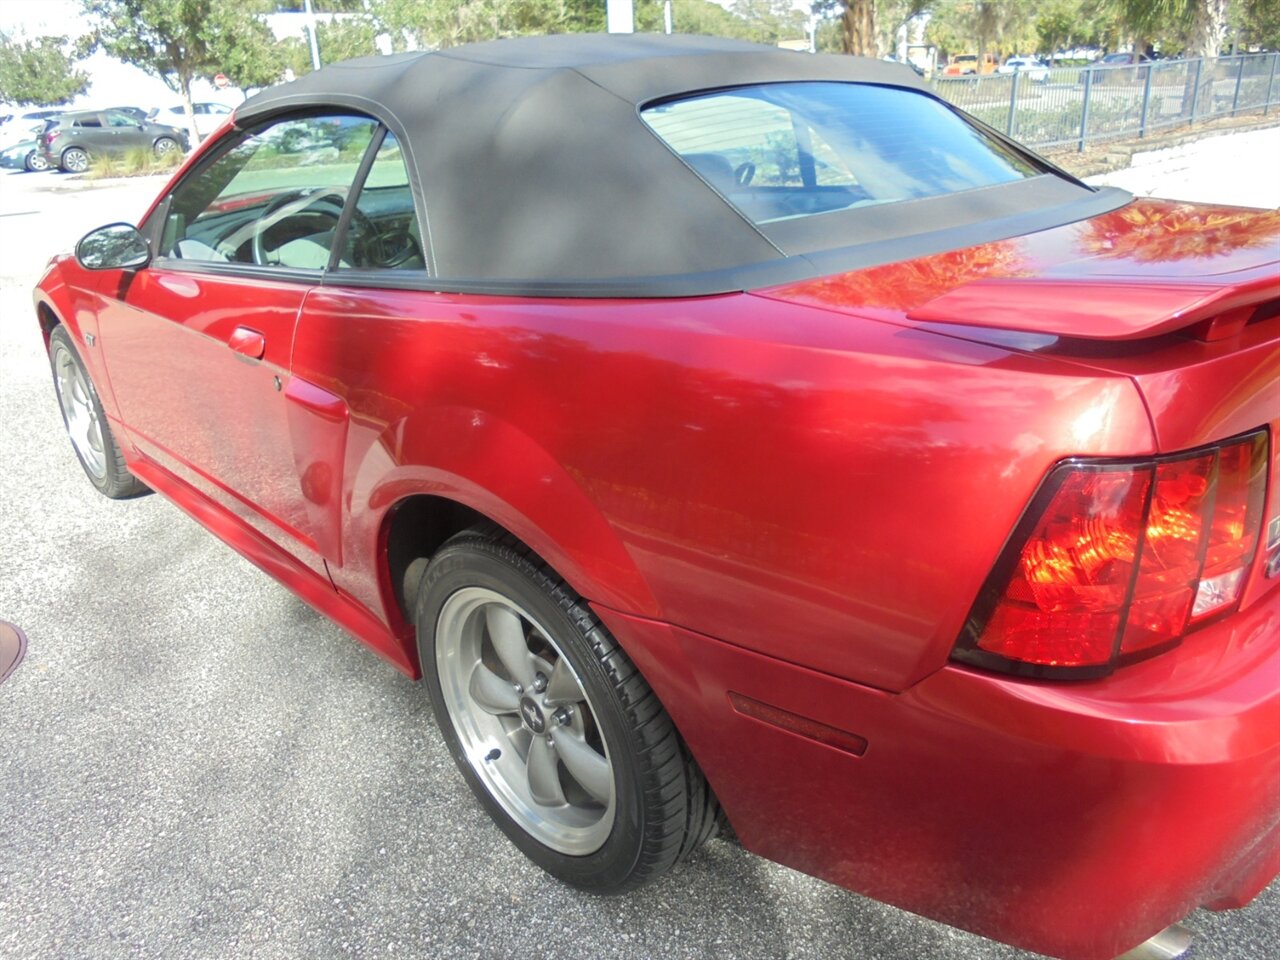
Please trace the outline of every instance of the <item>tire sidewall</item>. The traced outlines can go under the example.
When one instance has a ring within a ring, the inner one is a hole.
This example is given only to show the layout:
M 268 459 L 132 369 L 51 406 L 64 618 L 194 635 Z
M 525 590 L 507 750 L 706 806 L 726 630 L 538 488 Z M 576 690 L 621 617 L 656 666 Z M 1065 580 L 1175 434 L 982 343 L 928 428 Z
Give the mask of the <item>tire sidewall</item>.
M 72 450 L 87 478 L 99 492 L 109 497 L 115 498 L 134 481 L 131 475 L 121 477 L 117 468 L 117 449 L 95 386 L 70 333 L 60 323 L 50 332 L 50 366 L 54 381 L 55 396 L 58 395 L 56 360 L 58 349 L 65 349 L 83 376 L 95 414 L 98 419 L 103 438 L 105 471 L 102 477 L 96 477 L 85 462 L 75 444 L 71 444 Z M 65 431 L 69 432 L 66 415 L 60 398 L 58 407 Z
M 523 563 L 514 566 L 505 555 L 521 559 L 514 552 L 479 537 L 446 546 L 432 561 L 419 588 L 415 612 L 421 668 L 435 715 L 454 760 L 471 789 L 503 832 L 535 863 L 564 882 L 605 893 L 625 889 L 641 854 L 644 827 L 641 806 L 644 786 L 635 746 L 629 733 L 630 725 L 601 661 L 571 616 L 545 593 Z M 485 587 L 509 598 L 551 632 L 562 653 L 567 656 L 590 698 L 615 776 L 616 801 L 614 827 L 601 849 L 584 856 L 569 856 L 544 845 L 523 829 L 491 794 L 470 763 L 457 734 L 444 699 L 436 664 L 435 626 L 446 599 L 459 590 L 471 586 Z

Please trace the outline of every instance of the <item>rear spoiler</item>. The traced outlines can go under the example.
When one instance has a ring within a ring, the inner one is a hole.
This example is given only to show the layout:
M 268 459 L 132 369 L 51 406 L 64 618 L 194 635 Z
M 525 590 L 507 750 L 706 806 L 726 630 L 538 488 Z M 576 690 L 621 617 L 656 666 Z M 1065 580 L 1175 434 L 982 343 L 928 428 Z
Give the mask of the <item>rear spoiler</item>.
M 1031 332 L 1062 337 L 1110 341 L 1138 340 L 1178 331 L 1210 342 L 1232 336 L 1250 322 L 1280 314 L 1280 295 L 1280 263 L 1272 263 L 1260 270 L 1248 270 L 1248 278 L 1235 282 L 1218 278 L 1188 282 L 1154 282 L 1142 279 L 986 279 L 970 282 L 909 311 L 908 318 L 914 321 Z

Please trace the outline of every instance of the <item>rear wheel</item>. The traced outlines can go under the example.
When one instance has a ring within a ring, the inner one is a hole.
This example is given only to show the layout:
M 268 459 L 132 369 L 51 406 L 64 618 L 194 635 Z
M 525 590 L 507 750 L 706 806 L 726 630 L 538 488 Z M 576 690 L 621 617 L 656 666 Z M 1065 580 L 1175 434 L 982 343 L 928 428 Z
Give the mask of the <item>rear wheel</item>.
M 719 806 L 652 690 L 581 598 L 519 542 L 468 531 L 451 540 L 432 559 L 418 588 L 415 614 L 423 672 L 436 717 L 465 780 L 498 825 L 529 858 L 560 880 L 600 893 L 620 892 L 658 877 L 714 833 Z
M 177 142 L 171 138 L 167 137 L 160 137 L 155 143 L 153 148 L 154 152 L 157 157 L 163 157 L 179 147 Z
M 113 499 L 127 499 L 150 491 L 129 472 L 122 454 L 111 432 L 95 389 L 65 327 L 57 325 L 50 334 L 50 359 L 55 387 L 66 429 L 77 457 L 90 481 L 102 494 Z
M 71 147 L 62 153 L 59 166 L 64 172 L 79 173 L 88 169 L 90 157 L 86 151 L 77 147 Z
M 38 150 L 30 150 L 24 159 L 24 165 L 25 169 L 31 172 L 40 172 L 48 169 L 48 162 Z

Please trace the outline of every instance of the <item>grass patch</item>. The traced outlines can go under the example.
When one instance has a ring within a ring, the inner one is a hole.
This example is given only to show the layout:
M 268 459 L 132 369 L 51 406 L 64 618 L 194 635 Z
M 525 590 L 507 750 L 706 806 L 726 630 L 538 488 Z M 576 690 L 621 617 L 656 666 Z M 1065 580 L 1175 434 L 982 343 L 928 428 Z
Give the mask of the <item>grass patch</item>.
M 184 158 L 183 152 L 179 149 L 172 150 L 162 156 L 157 156 L 152 150 L 141 147 L 134 147 L 120 154 L 94 156 L 85 178 L 93 180 L 112 178 L 147 176 L 170 171 L 180 165 Z

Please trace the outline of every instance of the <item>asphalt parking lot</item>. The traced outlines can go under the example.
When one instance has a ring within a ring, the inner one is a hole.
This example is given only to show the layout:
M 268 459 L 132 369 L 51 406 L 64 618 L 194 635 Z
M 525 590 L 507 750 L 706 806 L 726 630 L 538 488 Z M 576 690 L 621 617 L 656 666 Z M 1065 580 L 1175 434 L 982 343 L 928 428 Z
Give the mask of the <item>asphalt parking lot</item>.
M 63 432 L 28 294 L 46 259 L 96 224 L 137 217 L 160 184 L 152 180 L 83 188 L 56 174 L 0 174 L 0 619 L 22 625 L 30 641 L 25 660 L 0 688 L 0 958 L 337 958 L 341 957 L 574 958 L 841 958 L 1010 960 L 1031 955 L 903 913 L 754 857 L 720 839 L 663 882 L 625 898 L 599 899 L 564 888 L 526 862 L 487 819 L 450 762 L 420 689 L 156 496 L 114 504 L 90 488 Z M 1196 960 L 1265 960 L 1280 957 L 1279 881 L 1243 912 L 1193 914 Z M 1135 863 L 1134 884 L 1149 882 Z

